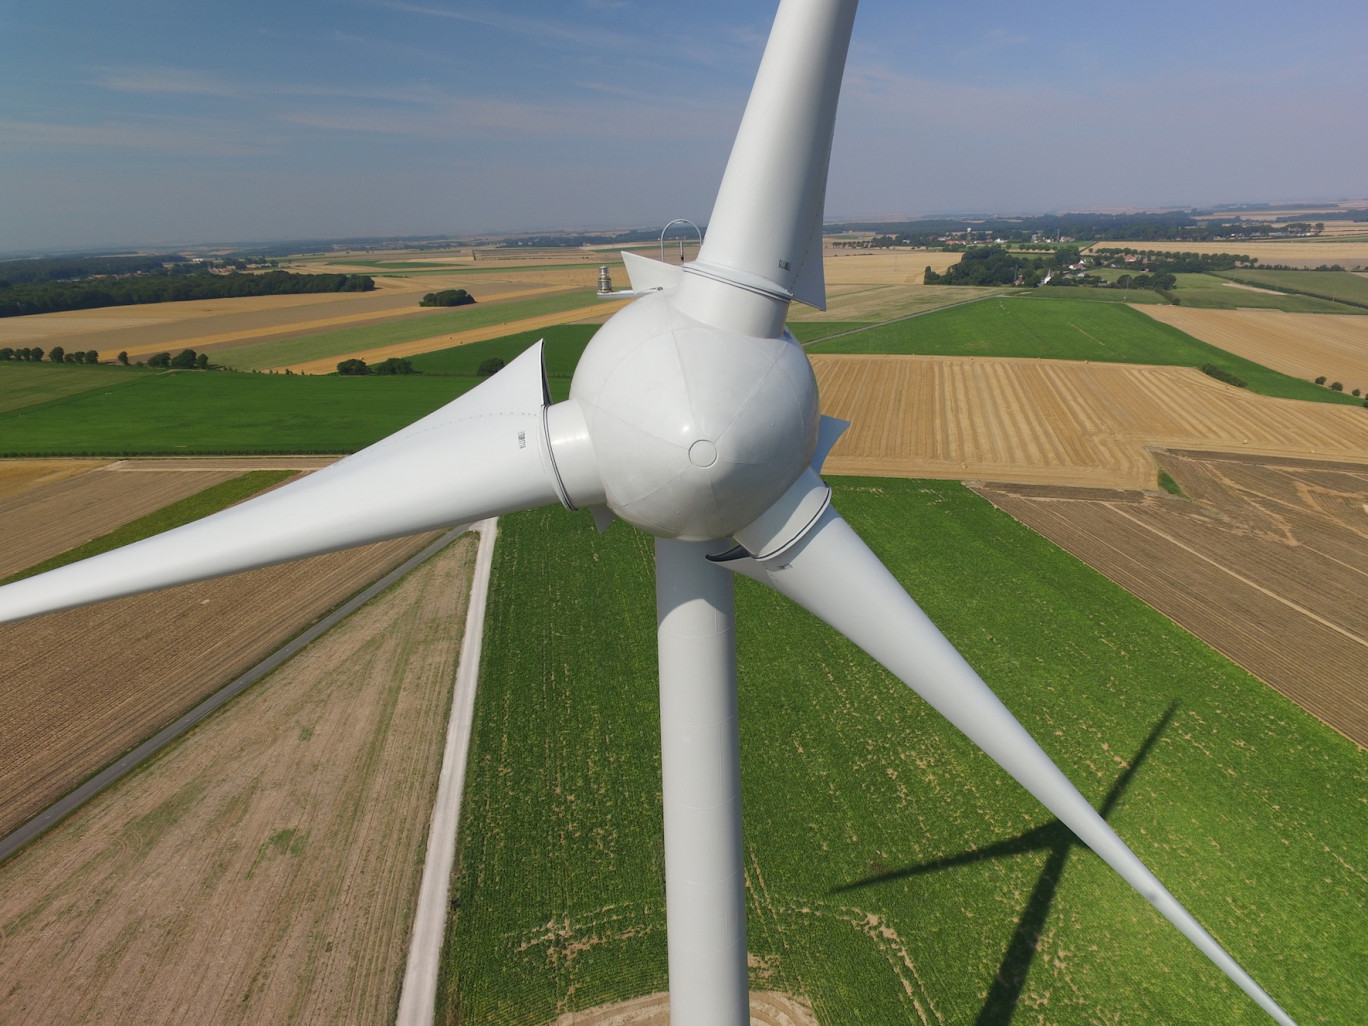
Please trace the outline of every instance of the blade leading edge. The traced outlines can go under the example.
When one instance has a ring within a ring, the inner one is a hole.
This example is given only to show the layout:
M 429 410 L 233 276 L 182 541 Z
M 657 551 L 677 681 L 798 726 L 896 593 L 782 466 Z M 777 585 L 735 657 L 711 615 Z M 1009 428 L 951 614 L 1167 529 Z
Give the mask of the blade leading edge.
M 308 556 L 468 522 L 560 501 L 547 433 L 545 411 L 548 403 L 542 369 L 542 345 L 537 343 L 481 385 L 389 437 L 303 479 L 175 530 L 0 588 L 0 623 L 94 602 L 215 577 Z
M 829 506 L 812 530 L 799 542 L 771 560 L 740 559 L 721 564 L 774 588 L 846 636 L 926 700 L 1030 792 L 1189 939 L 1240 988 L 1283 1026 L 1297 1025 L 1224 950 L 1158 880 L 1084 798 L 844 520 Z

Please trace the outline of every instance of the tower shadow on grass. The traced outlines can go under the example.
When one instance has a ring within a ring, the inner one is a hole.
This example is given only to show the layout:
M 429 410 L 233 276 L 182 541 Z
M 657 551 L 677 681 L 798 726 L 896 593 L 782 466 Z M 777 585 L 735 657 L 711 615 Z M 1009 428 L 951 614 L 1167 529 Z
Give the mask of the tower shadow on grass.
M 975 1026 L 1008 1026 L 1013 1018 L 1072 848 L 1085 845 L 1061 821 L 1055 820 L 1017 836 L 976 850 L 874 875 L 833 889 L 832 893 L 842 893 L 977 863 L 990 859 L 1047 850 L 1050 854 L 1012 935 L 984 1003 L 975 1021 Z M 1177 711 L 1178 701 L 1172 703 L 1144 741 L 1131 762 L 1114 783 L 1098 811 L 1104 820 L 1108 818 Z

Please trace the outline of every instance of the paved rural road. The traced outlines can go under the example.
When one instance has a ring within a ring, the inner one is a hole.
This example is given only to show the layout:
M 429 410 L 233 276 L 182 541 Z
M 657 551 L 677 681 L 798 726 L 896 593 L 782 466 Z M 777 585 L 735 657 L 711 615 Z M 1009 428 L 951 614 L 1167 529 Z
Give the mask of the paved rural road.
M 215 693 L 168 726 L 4 837 L 0 839 L 0 861 L 4 860 L 24 845 L 61 820 L 165 746 L 178 738 L 252 684 L 273 670 L 367 602 L 471 528 L 458 526 L 428 546 L 348 601 L 309 629 Z
M 454 860 L 468 749 L 472 727 L 486 604 L 496 533 L 496 520 L 488 519 L 471 526 L 480 536 L 446 742 L 428 841 L 427 852 L 397 1017 L 397 1026 L 433 1026 L 438 970 L 448 910 L 450 876 Z

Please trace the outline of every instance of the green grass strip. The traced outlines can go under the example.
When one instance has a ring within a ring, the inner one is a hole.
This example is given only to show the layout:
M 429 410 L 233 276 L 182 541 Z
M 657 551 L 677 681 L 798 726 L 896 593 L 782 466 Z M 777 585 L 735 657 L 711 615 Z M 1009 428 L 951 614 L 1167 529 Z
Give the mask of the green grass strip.
M 296 470 L 263 470 L 249 472 L 211 487 L 126 524 L 110 532 L 12 575 L 0 581 L 1 586 L 97 555 L 178 527 L 219 511 L 256 494 L 294 475 Z

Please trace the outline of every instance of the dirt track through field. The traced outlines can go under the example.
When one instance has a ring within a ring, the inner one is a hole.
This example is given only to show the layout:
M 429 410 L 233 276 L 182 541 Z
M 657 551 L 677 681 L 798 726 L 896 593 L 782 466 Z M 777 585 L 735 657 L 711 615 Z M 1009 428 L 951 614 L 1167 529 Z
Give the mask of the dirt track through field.
M 451 546 L 240 698 L 139 774 L 94 801 L 62 829 L 37 841 L 0 870 L 0 1022 L 19 1024 L 92 1023 L 393 1022 L 445 729 L 475 543 L 468 537 Z
M 826 462 L 826 473 L 1047 483 L 1125 489 L 1154 488 L 1157 470 L 1146 448 L 1155 445 L 1331 458 L 1368 463 L 1368 409 L 1268 398 L 1218 382 L 1194 369 L 1042 360 L 880 356 L 812 355 L 825 414 L 854 422 Z
M 551 1026 L 670 1026 L 668 993 L 657 993 L 647 996 L 574 1013 L 567 1013 L 557 1018 Z M 752 1026 L 817 1026 L 817 1020 L 807 1005 L 785 994 L 767 991 L 750 991 L 750 1019 Z
M 430 534 L 337 553 L 0 626 L 0 734 L 5 740 L 5 759 L 0 762 L 0 833 L 8 832 L 89 775 L 170 721 L 435 537 Z
M 1368 316 L 1292 313 L 1270 310 L 1213 310 L 1165 305 L 1146 305 L 1135 307 L 1146 314 L 1217 347 L 1286 374 L 1310 381 L 1324 375 L 1331 381 L 1340 381 L 1347 392 L 1355 388 L 1368 390 Z
M 1157 456 L 1190 499 L 1158 494 L 1089 492 L 1046 487 L 980 485 L 975 489 L 1007 512 L 1097 569 L 1362 746 L 1368 747 L 1368 689 L 1360 669 L 1368 658 L 1368 617 L 1362 597 L 1368 587 L 1368 466 L 1234 454 L 1165 451 Z

